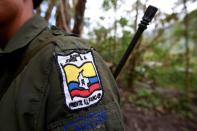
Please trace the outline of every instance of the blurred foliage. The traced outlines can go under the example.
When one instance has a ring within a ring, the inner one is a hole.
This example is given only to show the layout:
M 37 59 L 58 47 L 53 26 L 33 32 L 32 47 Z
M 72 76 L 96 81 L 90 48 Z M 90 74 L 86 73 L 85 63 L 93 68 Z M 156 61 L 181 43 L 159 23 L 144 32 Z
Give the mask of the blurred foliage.
M 149 89 L 144 90 L 143 85 L 142 87 L 138 86 L 139 90 L 136 93 L 135 82 L 131 85 L 128 84 L 130 81 L 128 73 L 128 67 L 132 65 L 132 59 L 127 62 L 127 64 L 121 73 L 118 79 L 118 83 L 124 90 L 128 89 L 132 92 L 128 99 L 131 102 L 142 108 L 149 108 L 157 110 L 155 111 L 167 112 L 173 112 L 186 117 L 192 118 L 192 112 L 190 109 L 190 105 L 195 105 L 194 99 L 196 99 L 197 89 L 197 66 L 197 36 L 196 32 L 197 14 L 197 10 L 190 12 L 183 12 L 182 10 L 179 12 L 174 12 L 171 14 L 166 14 L 162 12 L 159 12 L 154 21 L 155 27 L 152 32 L 147 32 L 141 40 L 139 45 L 132 54 L 131 57 L 135 57 L 134 73 L 135 73 L 134 81 L 136 81 L 150 85 L 155 90 L 158 88 L 162 88 L 166 90 L 174 89 L 180 94 L 178 97 L 174 96 L 170 98 L 166 98 L 154 92 L 150 92 Z M 112 71 L 116 66 L 124 53 L 135 31 L 135 19 L 132 24 L 127 16 L 122 16 L 116 20 L 112 26 L 108 28 L 102 26 L 96 28 L 91 32 L 90 39 L 90 45 L 94 47 L 103 57 L 108 63 L 112 63 Z M 143 7 L 147 5 L 141 1 L 137 1 L 141 4 L 137 5 L 135 3 L 130 7 L 133 7 L 128 14 L 134 14 L 143 11 Z M 105 12 L 115 7 L 112 1 L 104 0 L 104 1 L 102 6 Z M 186 55 L 185 36 L 186 32 L 188 32 L 188 51 Z M 188 29 L 185 29 L 184 21 L 187 15 L 188 21 Z M 185 64 L 185 60 L 187 54 L 189 56 L 189 68 Z M 121 35 L 113 34 L 117 29 L 113 27 L 118 27 L 121 32 Z M 183 1 L 179 1 L 178 6 L 174 8 L 180 8 L 184 4 Z M 189 88 L 184 84 L 189 80 Z M 184 73 L 188 71 L 189 75 L 187 77 Z M 113 48 L 115 42 L 116 49 Z M 193 2 L 192 0 L 187 2 Z
M 111 9 L 111 7 L 116 7 L 117 3 L 117 0 L 103 0 L 103 2 L 102 6 L 105 11 L 109 11 L 107 10 Z

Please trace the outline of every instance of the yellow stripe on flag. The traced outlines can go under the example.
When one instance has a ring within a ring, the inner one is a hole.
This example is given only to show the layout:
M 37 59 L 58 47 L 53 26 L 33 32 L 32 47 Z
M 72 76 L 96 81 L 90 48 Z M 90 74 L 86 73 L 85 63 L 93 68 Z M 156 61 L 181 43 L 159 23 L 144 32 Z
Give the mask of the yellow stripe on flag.
M 78 67 L 74 65 L 66 65 L 64 68 L 64 70 L 66 74 L 67 82 L 69 83 L 70 81 L 74 81 L 79 82 L 78 79 L 78 75 L 79 77 L 80 72 L 82 72 L 82 75 L 85 77 L 91 77 L 96 76 L 96 73 L 92 63 L 90 62 L 84 64 L 80 67 Z M 83 73 L 82 71 L 83 69 Z

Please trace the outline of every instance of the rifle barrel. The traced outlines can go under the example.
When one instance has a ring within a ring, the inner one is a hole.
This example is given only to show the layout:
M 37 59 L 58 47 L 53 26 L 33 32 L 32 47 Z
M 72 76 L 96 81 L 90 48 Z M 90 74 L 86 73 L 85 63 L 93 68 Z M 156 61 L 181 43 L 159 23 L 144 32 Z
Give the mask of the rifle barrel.
M 130 54 L 131 54 L 135 47 L 142 34 L 145 29 L 147 29 L 147 24 L 148 26 L 150 21 L 151 22 L 156 13 L 158 9 L 157 8 L 153 6 L 149 6 L 145 12 L 144 17 L 143 15 L 142 20 L 140 24 L 139 25 L 138 29 L 130 43 L 126 51 L 120 61 L 114 73 L 113 74 L 116 79 L 119 74 L 121 70 L 124 66 Z

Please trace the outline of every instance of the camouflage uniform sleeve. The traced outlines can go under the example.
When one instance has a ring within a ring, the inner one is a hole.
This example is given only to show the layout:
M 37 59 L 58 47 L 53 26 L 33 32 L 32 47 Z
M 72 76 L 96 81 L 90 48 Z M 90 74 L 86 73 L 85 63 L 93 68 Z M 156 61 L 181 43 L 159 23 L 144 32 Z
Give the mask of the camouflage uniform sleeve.
M 55 131 L 78 130 L 124 130 L 120 107 L 118 89 L 115 81 L 110 71 L 100 56 L 94 50 L 84 46 L 85 42 L 77 38 L 72 37 L 60 38 L 56 42 L 56 47 L 54 53 L 54 57 L 52 65 L 52 71 L 49 77 L 49 87 L 48 98 L 46 108 L 46 123 L 48 131 Z

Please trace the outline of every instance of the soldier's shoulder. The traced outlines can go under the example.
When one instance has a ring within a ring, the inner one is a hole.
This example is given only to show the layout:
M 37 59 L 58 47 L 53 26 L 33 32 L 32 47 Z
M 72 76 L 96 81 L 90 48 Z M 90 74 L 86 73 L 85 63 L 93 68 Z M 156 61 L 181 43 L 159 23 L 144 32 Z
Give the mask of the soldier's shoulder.
M 88 40 L 83 39 L 78 36 L 75 34 L 66 32 L 54 26 L 51 27 L 46 30 L 46 31 L 39 35 L 35 41 L 33 42 L 36 44 L 31 44 L 31 48 L 34 50 L 32 51 L 37 53 L 36 54 L 44 55 L 46 59 L 46 55 L 48 57 L 52 57 L 57 54 L 64 54 L 67 52 L 79 50 L 78 51 L 88 50 L 92 48 L 88 45 Z M 31 50 L 30 48 L 30 52 L 32 52 Z
M 73 33 L 69 33 L 59 29 L 59 28 L 52 26 L 50 30 L 53 36 L 52 42 L 56 45 L 54 46 L 56 46 L 62 50 L 75 49 L 88 49 L 91 47 L 88 45 L 88 41 L 84 39 L 79 37 L 78 35 Z

